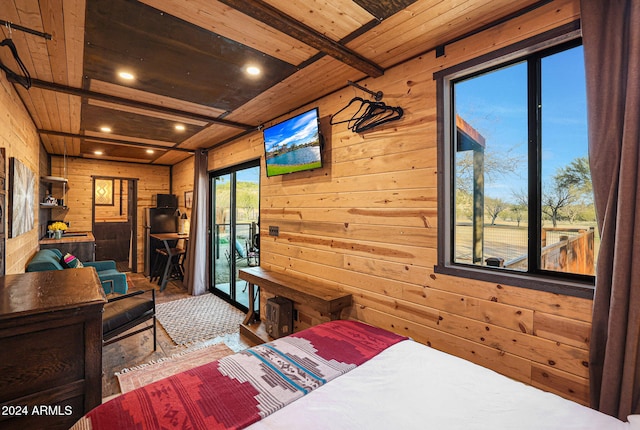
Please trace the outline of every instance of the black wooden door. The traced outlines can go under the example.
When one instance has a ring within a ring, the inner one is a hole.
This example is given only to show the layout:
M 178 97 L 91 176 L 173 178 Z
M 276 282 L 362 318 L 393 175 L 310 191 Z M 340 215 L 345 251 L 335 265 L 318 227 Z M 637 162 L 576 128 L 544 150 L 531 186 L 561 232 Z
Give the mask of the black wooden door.
M 126 222 L 107 222 L 95 223 L 94 228 L 94 234 L 96 241 L 96 261 L 104 260 L 129 261 L 131 226 L 131 222 Z

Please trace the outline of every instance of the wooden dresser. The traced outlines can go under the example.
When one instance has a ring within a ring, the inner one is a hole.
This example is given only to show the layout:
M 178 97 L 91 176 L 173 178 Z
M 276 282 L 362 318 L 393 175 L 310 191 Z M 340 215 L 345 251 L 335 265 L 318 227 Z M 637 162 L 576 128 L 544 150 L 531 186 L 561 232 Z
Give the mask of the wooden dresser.
M 101 402 L 102 334 L 102 311 L 106 300 L 103 289 L 94 268 L 84 268 L 56 271 L 34 272 L 0 277 L 0 428 L 33 429 L 68 429 L 76 420 Z

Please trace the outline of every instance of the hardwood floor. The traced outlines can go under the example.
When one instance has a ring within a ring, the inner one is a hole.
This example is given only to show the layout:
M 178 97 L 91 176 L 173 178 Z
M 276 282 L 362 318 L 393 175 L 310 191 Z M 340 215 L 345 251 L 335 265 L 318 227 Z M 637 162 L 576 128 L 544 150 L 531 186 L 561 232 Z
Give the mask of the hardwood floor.
M 168 335 L 160 323 L 157 323 L 157 350 L 153 352 L 153 331 L 149 330 L 107 346 L 103 347 L 103 364 L 102 395 L 104 399 L 120 393 L 120 388 L 115 373 L 123 369 L 140 365 L 200 346 L 219 343 L 225 343 L 228 347 L 236 352 L 245 349 L 251 345 L 240 337 L 239 333 L 219 337 L 188 347 L 176 345 Z M 156 304 L 190 297 L 183 286 L 181 281 L 170 281 L 164 291 L 160 291 L 157 283 L 152 283 L 140 273 L 129 273 L 128 276 L 130 280 L 129 291 L 154 288 L 156 292 Z

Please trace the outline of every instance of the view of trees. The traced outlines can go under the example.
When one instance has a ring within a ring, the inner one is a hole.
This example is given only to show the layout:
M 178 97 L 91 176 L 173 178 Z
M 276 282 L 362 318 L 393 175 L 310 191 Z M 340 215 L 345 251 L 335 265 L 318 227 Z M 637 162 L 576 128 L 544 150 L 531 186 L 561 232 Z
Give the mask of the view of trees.
M 561 222 L 567 222 L 571 224 L 578 222 L 595 222 L 595 210 L 593 204 L 591 177 L 587 157 L 577 157 L 567 165 L 557 170 L 555 174 L 544 184 L 542 192 L 542 205 L 543 221 L 549 221 L 554 228 Z M 511 196 L 494 197 L 486 194 L 484 198 L 484 206 L 487 224 L 495 225 L 499 218 L 504 220 L 516 222 L 517 226 L 527 219 L 528 204 L 527 191 L 512 191 Z M 471 157 L 466 154 L 458 158 L 456 174 L 457 182 L 456 198 L 458 218 L 471 218 L 473 205 L 473 166 Z M 495 155 L 488 152 L 485 156 L 485 180 L 493 181 L 522 169 L 522 161 L 519 157 L 508 154 Z
M 503 212 L 510 207 L 509 203 L 499 198 L 486 197 L 484 202 L 485 208 L 486 213 L 491 219 L 490 225 L 495 225 L 497 217 Z
M 258 219 L 259 203 L 259 184 L 255 182 L 238 181 L 236 185 L 236 192 L 237 222 L 242 223 Z M 229 222 L 228 212 L 230 195 L 230 182 L 221 182 L 216 185 L 216 219 L 218 223 L 223 225 Z
M 498 154 L 489 149 L 484 154 L 484 167 L 485 181 L 495 181 L 511 173 L 515 173 L 522 168 L 525 159 L 520 155 L 514 154 L 515 150 L 513 147 L 511 150 Z M 471 151 L 467 151 L 456 155 L 456 188 L 461 191 L 471 194 L 473 191 L 473 155 Z
M 582 48 L 567 45 L 565 49 L 547 51 L 523 56 L 522 60 L 496 67 L 488 64 L 486 70 L 469 69 L 469 74 L 451 80 L 451 101 L 454 117 L 449 118 L 451 133 L 447 141 L 454 163 L 450 184 L 453 188 L 455 225 L 446 243 L 451 245 L 453 261 L 457 263 L 503 267 L 509 270 L 534 271 L 545 270 L 592 275 L 599 242 L 597 235 L 589 165 L 587 157 L 588 136 Z

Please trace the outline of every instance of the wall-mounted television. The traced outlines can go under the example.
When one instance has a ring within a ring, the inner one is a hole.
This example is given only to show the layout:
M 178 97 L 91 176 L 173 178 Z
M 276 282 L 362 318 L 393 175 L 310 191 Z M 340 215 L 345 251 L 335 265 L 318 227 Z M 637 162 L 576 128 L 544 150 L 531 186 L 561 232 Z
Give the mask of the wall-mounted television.
M 319 113 L 317 107 L 263 130 L 267 175 L 268 177 L 301 171 L 314 169 L 322 167 L 322 138 L 319 126 Z

